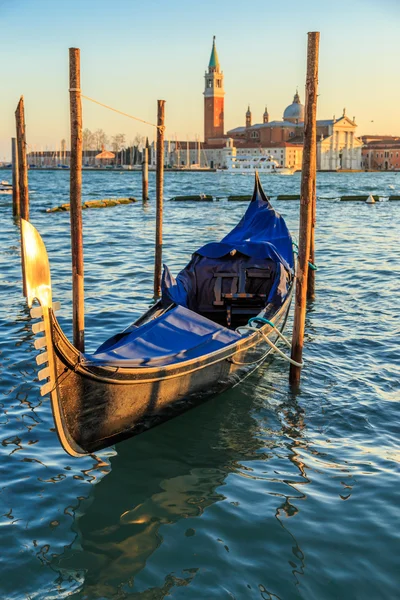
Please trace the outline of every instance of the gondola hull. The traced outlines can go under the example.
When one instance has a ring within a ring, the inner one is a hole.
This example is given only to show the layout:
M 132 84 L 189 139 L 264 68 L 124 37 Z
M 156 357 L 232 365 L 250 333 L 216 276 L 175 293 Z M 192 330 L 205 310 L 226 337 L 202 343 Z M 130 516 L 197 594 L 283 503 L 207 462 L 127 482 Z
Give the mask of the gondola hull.
M 82 364 L 79 352 L 72 346 L 63 333 L 52 311 L 50 315 L 52 341 L 55 363 L 55 384 L 51 391 L 53 412 L 60 440 L 65 450 L 72 455 L 80 455 L 97 451 L 129 437 L 136 435 L 196 406 L 234 386 L 264 362 L 271 351 L 260 332 L 266 334 L 272 342 L 277 342 L 277 334 L 268 324 L 250 336 L 220 351 L 189 361 L 160 368 L 121 368 L 90 366 Z M 284 329 L 291 301 L 291 293 L 285 303 L 275 315 L 274 322 L 280 330 Z

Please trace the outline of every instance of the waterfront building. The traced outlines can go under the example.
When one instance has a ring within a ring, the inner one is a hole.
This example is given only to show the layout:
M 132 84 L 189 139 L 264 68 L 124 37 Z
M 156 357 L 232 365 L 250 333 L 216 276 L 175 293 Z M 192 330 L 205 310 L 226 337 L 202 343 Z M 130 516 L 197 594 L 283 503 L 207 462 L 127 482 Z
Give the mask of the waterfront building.
M 240 157 L 250 155 L 256 158 L 259 156 L 268 156 L 277 161 L 280 166 L 296 170 L 301 170 L 302 164 L 303 148 L 302 144 L 293 144 L 290 142 L 275 142 L 262 146 L 256 143 L 241 143 L 228 137 L 223 153 L 223 167 L 227 167 L 227 158 L 230 148 L 235 148 L 234 156 Z
M 227 136 L 232 138 L 236 147 L 249 148 L 251 144 L 264 148 L 274 146 L 279 154 L 285 154 L 285 166 L 291 166 L 289 152 L 285 148 L 290 148 L 293 155 L 295 147 L 303 147 L 304 127 L 304 107 L 301 103 L 297 90 L 293 101 L 284 111 L 282 120 L 270 121 L 264 112 L 262 123 L 251 125 L 251 114 L 248 109 L 246 113 L 246 125 L 235 128 L 227 132 Z M 362 168 L 362 158 L 361 153 L 363 142 L 357 138 L 355 134 L 357 126 L 355 121 L 348 118 L 344 110 L 342 115 L 339 119 L 317 120 L 317 169 L 331 171 L 342 170 L 358 170 Z M 296 153 L 296 162 L 301 161 L 302 151 Z
M 291 144 L 290 142 L 272 143 L 264 148 L 261 148 L 259 144 L 241 144 L 236 142 L 231 138 L 226 138 L 217 144 L 216 142 L 209 144 L 198 141 L 193 142 L 177 141 L 165 142 L 164 153 L 164 161 L 166 166 L 178 168 L 214 168 L 223 169 L 228 167 L 228 153 L 227 149 L 235 147 L 235 156 L 240 157 L 251 154 L 255 157 L 265 155 L 270 156 L 279 163 L 280 166 L 291 168 L 300 171 L 302 160 L 303 148 L 301 144 Z
M 400 169 L 400 137 L 396 136 L 369 136 L 367 135 L 360 137 L 364 144 L 362 151 L 362 167 L 366 170 L 378 170 L 391 171 Z
M 360 170 L 362 167 L 362 151 L 363 143 L 355 134 L 357 127 L 354 116 L 352 120 L 347 116 L 344 108 L 342 116 L 338 119 L 324 120 L 317 121 L 317 168 L 320 170 L 332 171 L 339 170 Z

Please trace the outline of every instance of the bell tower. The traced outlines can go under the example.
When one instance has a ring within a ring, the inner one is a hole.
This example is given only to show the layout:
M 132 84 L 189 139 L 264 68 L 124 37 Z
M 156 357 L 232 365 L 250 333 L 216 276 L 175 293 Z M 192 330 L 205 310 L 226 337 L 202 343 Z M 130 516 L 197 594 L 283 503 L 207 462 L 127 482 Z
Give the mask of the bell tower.
M 214 35 L 212 49 L 208 69 L 205 74 L 204 107 L 204 141 L 207 142 L 213 138 L 221 138 L 224 134 L 224 99 L 223 74 L 220 69 L 219 61 L 215 43 L 215 37 Z
M 250 104 L 246 113 L 246 118 L 245 120 L 246 124 L 246 128 L 250 128 L 252 124 L 252 114 L 250 108 Z

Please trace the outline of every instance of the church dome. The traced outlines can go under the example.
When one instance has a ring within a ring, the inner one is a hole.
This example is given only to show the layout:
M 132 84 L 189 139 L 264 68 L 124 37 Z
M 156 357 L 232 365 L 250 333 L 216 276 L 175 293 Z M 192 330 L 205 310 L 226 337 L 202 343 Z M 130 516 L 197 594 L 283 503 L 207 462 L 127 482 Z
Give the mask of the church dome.
M 301 104 L 299 95 L 297 90 L 293 100 L 293 103 L 286 108 L 283 115 L 283 120 L 288 121 L 293 123 L 297 123 L 304 122 L 304 106 Z

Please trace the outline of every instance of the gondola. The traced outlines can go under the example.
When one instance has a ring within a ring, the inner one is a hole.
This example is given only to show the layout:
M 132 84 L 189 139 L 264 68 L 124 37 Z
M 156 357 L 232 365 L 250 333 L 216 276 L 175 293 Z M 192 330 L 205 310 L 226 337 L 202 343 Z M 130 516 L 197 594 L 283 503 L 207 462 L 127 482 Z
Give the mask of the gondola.
M 40 320 L 33 325 L 34 333 L 45 333 L 35 340 L 35 348 L 43 350 L 37 357 L 37 363 L 44 366 L 39 372 L 39 380 L 46 380 L 40 391 L 42 395 L 50 394 L 55 425 L 62 447 L 72 456 L 81 456 L 100 450 L 155 426 L 236 385 L 265 361 L 267 357 L 276 347 L 286 323 L 294 286 L 294 259 L 291 237 L 283 218 L 272 208 L 257 175 L 252 199 L 242 219 L 220 242 L 209 243 L 195 251 L 189 263 L 175 279 L 164 264 L 161 298 L 131 326 L 107 340 L 92 354 L 78 352 L 64 334 L 55 315 L 56 305 L 53 301 L 48 258 L 44 244 L 37 230 L 29 223 L 22 220 L 22 244 L 25 264 L 27 300 L 30 308 L 35 300 L 41 305 L 30 310 L 32 318 Z

